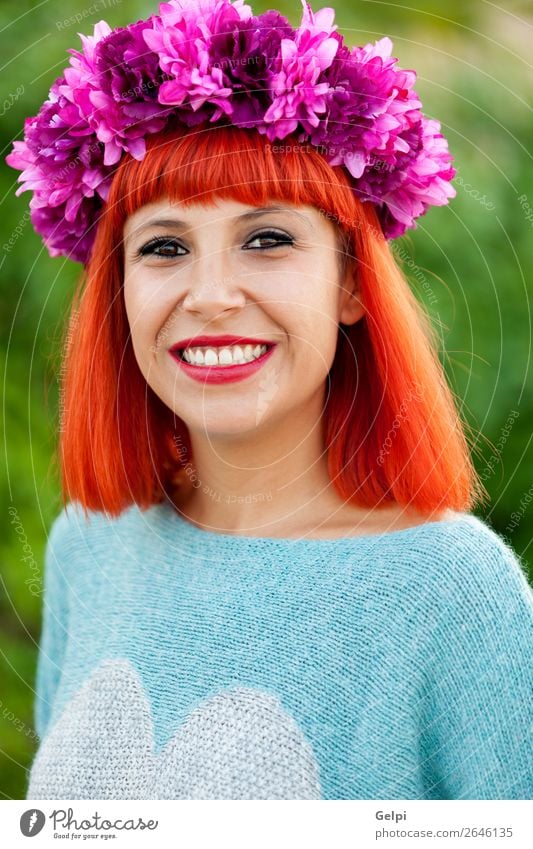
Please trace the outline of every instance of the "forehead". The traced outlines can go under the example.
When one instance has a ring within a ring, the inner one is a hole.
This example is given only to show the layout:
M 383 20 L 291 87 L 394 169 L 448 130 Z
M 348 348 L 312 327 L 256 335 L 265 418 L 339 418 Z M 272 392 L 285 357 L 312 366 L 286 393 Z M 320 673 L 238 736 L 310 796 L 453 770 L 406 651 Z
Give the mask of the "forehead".
M 212 225 L 221 226 L 236 226 L 243 223 L 252 223 L 268 215 L 283 218 L 288 222 L 292 220 L 313 233 L 332 228 L 331 222 L 315 207 L 310 205 L 296 205 L 284 202 L 276 201 L 255 207 L 230 199 L 219 199 L 215 202 L 207 203 L 172 203 L 167 198 L 142 206 L 126 219 L 124 226 L 124 235 L 130 235 L 148 226 L 183 225 L 193 229 Z

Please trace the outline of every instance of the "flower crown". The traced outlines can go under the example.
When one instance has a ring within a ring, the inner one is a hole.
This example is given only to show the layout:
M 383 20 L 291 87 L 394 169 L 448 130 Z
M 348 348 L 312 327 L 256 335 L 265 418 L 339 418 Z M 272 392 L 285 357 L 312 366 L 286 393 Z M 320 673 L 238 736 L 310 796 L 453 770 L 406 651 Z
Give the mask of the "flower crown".
M 359 200 L 374 203 L 385 239 L 400 237 L 432 205 L 443 205 L 457 193 L 450 183 L 456 172 L 438 121 L 425 117 L 413 87 L 417 73 L 396 67 L 389 37 L 362 47 L 348 48 L 333 22 L 335 11 L 326 7 L 314 13 L 304 0 L 301 24 L 296 30 L 282 14 L 272 9 L 256 17 L 242 0 L 173 0 L 159 5 L 159 14 L 113 30 L 104 20 L 95 25 L 93 37 L 80 35 L 83 51 L 71 50 L 69 65 L 55 82 L 37 115 L 25 120 L 23 141 L 15 141 L 5 162 L 21 171 L 17 193 L 31 189 L 31 221 L 52 256 L 63 255 L 86 264 L 95 237 L 95 222 L 108 197 L 113 175 L 125 152 L 140 161 L 146 153 L 145 138 L 166 128 L 171 121 L 188 128 L 204 122 L 254 128 L 272 142 L 298 131 L 298 141 L 316 146 L 331 165 L 345 165 Z

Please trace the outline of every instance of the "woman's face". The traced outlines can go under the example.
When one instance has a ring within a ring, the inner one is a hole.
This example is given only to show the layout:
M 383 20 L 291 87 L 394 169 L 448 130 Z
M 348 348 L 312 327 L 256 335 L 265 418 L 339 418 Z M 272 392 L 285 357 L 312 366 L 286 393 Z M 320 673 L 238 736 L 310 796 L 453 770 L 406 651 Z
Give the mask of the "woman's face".
M 182 419 L 190 429 L 214 435 L 235 434 L 283 421 L 307 404 L 323 400 L 326 379 L 335 355 L 340 322 L 351 324 L 360 318 L 364 310 L 354 294 L 355 284 L 350 269 L 341 280 L 339 244 L 335 225 L 315 208 L 274 202 L 267 209 L 252 207 L 233 201 L 218 201 L 216 205 L 175 206 L 166 200 L 144 206 L 127 219 L 124 229 L 124 296 L 135 355 L 145 380 L 162 401 Z M 232 340 L 216 340 L 217 336 L 238 337 Z M 179 349 L 186 347 L 185 362 Z

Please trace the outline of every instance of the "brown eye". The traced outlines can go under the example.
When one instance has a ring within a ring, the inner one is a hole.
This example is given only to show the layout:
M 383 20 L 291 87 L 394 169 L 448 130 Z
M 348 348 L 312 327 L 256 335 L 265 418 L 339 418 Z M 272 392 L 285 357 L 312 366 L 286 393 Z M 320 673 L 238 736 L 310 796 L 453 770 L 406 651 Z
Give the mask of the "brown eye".
M 141 247 L 138 252 L 138 255 L 142 256 L 150 254 L 157 256 L 172 258 L 185 255 L 182 253 L 176 253 L 177 249 L 186 250 L 175 239 L 169 238 L 158 238 L 150 241 Z
M 279 231 L 269 230 L 265 230 L 253 236 L 242 249 L 259 250 L 264 250 L 277 247 L 283 245 L 290 245 L 294 244 L 294 239 L 287 234 Z M 268 243 L 258 247 L 251 247 L 252 243 L 257 241 L 266 242 Z

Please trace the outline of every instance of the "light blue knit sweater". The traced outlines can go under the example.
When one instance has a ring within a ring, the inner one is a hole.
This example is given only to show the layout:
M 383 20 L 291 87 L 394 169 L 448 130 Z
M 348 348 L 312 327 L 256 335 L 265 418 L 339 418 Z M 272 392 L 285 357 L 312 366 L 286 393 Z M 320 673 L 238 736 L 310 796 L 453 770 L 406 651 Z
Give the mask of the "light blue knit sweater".
M 201 530 L 163 503 L 144 512 L 134 506 L 115 519 L 91 512 L 89 522 L 72 505 L 55 520 L 47 546 L 43 624 L 37 672 L 36 728 L 42 742 L 31 768 L 28 799 L 527 799 L 533 797 L 533 596 L 520 561 L 502 538 L 477 517 L 462 513 L 449 520 L 373 536 L 336 539 L 282 539 L 243 537 Z

